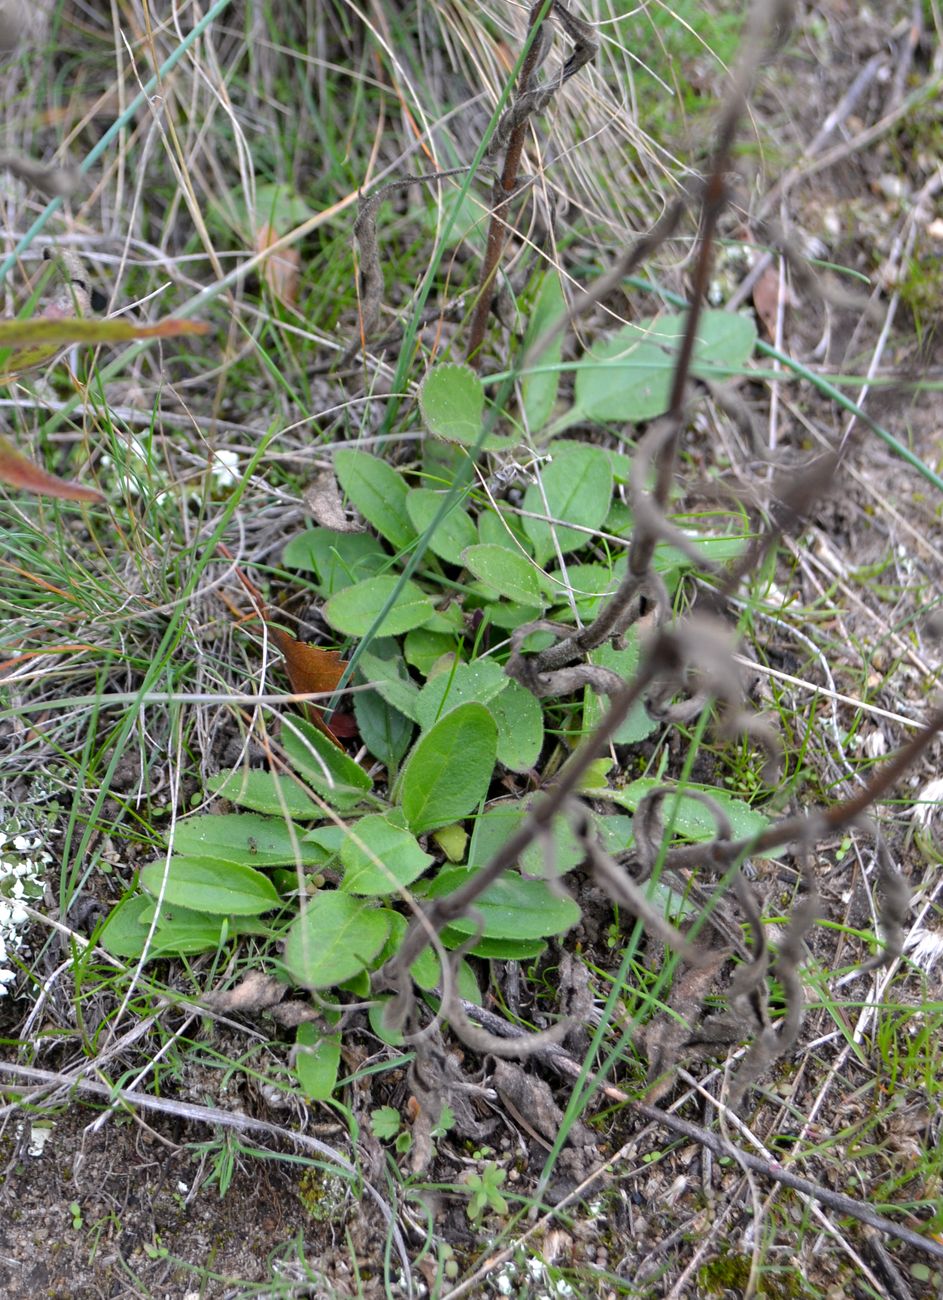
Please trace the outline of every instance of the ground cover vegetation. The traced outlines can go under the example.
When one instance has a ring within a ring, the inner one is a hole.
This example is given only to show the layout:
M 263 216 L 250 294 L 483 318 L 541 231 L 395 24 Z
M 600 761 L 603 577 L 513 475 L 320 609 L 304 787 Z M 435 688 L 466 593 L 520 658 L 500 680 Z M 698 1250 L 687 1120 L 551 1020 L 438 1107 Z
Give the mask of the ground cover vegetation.
M 940 1114 L 941 604 L 938 311 L 940 19 L 934 2 L 865 15 L 844 4 L 503 5 L 184 5 L 165 14 L 135 0 L 98 9 L 69 1 L 0 10 L 6 113 L 0 464 L 4 625 L 0 730 L 0 1000 L 5 1294 L 83 1296 L 921 1296 L 943 1289 Z

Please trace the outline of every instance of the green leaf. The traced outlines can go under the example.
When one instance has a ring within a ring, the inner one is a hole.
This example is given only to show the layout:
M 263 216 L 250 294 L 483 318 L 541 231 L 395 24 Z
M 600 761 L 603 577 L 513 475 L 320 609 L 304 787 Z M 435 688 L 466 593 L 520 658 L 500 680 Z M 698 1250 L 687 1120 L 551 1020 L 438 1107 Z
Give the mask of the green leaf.
M 428 677 L 434 665 L 445 655 L 455 652 L 457 639 L 454 633 L 436 632 L 427 627 L 409 630 L 404 640 L 403 651 L 406 662 L 416 669 L 424 678 Z
M 601 449 L 586 443 L 554 443 L 552 460 L 537 471 L 540 481 L 529 484 L 525 493 L 523 507 L 525 511 L 548 516 L 558 522 L 551 526 L 542 520 L 523 516 L 523 526 L 534 547 L 535 556 L 542 567 L 555 553 L 554 535 L 563 554 L 586 546 L 591 539 L 590 534 L 563 526 L 567 523 L 594 530 L 601 528 L 609 512 L 613 485 L 611 462 Z
M 384 1022 L 386 1005 L 393 999 L 389 997 L 382 997 L 371 1002 L 368 1011 L 368 1020 L 371 1030 L 381 1042 L 393 1047 L 402 1047 L 406 1044 L 402 1031 L 388 1028 Z
M 336 1085 L 341 1053 L 341 1035 L 337 1033 L 324 1035 L 312 1022 L 304 1022 L 297 1027 L 296 1040 L 295 1071 L 302 1089 L 309 1100 L 326 1100 L 330 1098 Z
M 283 552 L 283 564 L 287 567 L 316 573 L 320 594 L 327 597 L 344 588 L 382 572 L 391 560 L 371 533 L 346 533 L 322 527 L 312 527 L 289 541 Z
M 474 444 L 481 432 L 484 408 L 484 391 L 478 375 L 468 365 L 447 363 L 438 365 L 427 373 L 420 392 L 420 409 L 427 428 L 433 434 L 465 445 Z
M 633 628 L 626 633 L 624 650 L 616 650 L 608 643 L 589 652 L 589 663 L 614 670 L 627 682 L 632 680 L 638 668 L 639 652 L 637 629 Z M 627 717 L 620 725 L 612 739 L 619 744 L 635 744 L 648 737 L 660 724 L 648 714 L 643 703 L 640 699 L 632 706 Z M 584 708 L 583 726 L 587 732 L 594 730 L 608 707 L 606 701 L 595 693 L 588 691 Z
M 395 772 L 410 744 L 414 728 L 412 721 L 384 700 L 378 691 L 358 691 L 354 696 L 354 713 L 360 735 L 369 752 L 391 772 Z
M 424 852 L 413 835 L 394 819 L 396 815 L 371 814 L 360 818 L 342 843 L 340 855 L 344 870 L 341 889 L 347 893 L 369 896 L 385 896 L 397 893 L 424 873 L 435 859 Z
M 390 1140 L 396 1136 L 402 1125 L 402 1120 L 398 1111 L 389 1106 L 377 1108 L 370 1112 L 371 1128 L 375 1137 L 380 1140 Z
M 433 840 L 442 851 L 450 862 L 458 863 L 464 860 L 469 838 L 468 834 L 461 823 L 451 823 L 450 825 L 440 828 L 432 833 Z
M 338 859 L 341 845 L 346 834 L 346 829 L 341 825 L 330 824 L 307 831 L 304 836 L 305 842 L 314 845 L 324 856 L 318 865 L 324 865 Z
M 568 564 L 565 571 L 556 570 L 547 574 L 548 586 L 553 592 L 553 599 L 561 602 L 560 608 L 554 612 L 553 618 L 572 622 L 573 614 L 570 599 L 575 605 L 577 612 L 584 622 L 592 621 L 604 603 L 615 590 L 617 585 L 612 568 L 601 564 L 574 564 Z
M 691 535 L 688 540 L 696 550 L 702 553 L 706 561 L 723 564 L 740 557 L 749 541 L 745 536 L 699 537 Z M 667 578 L 672 571 L 693 569 L 694 565 L 691 559 L 685 554 L 667 543 L 660 543 L 656 547 L 653 559 L 653 568 Z M 618 574 L 623 561 L 620 561 L 615 568 Z
M 441 970 L 438 956 L 430 946 L 424 950 L 410 968 L 410 972 L 418 987 L 428 993 L 441 986 Z M 481 1005 L 481 992 L 474 972 L 469 963 L 463 958 L 459 960 L 456 983 L 458 994 L 462 999 Z
M 558 815 L 553 821 L 549 847 L 542 837 L 533 840 L 522 852 L 519 859 L 521 868 L 530 875 L 559 877 L 580 866 L 585 857 L 585 852 L 571 825 L 568 816 Z
M 309 203 L 298 194 L 291 186 L 281 182 L 267 182 L 256 185 L 254 213 L 251 217 L 240 189 L 235 189 L 211 204 L 211 211 L 228 224 L 234 223 L 244 237 L 251 239 L 261 224 L 269 224 L 283 235 L 315 215 Z
M 372 640 L 369 647 L 361 651 L 358 668 L 364 682 L 372 684 L 384 700 L 407 718 L 417 721 L 416 708 L 419 689 L 409 676 L 397 644 L 392 638 L 377 638 Z
M 263 813 L 280 815 L 300 820 L 322 819 L 325 815 L 323 809 L 308 796 L 294 776 L 249 769 L 239 768 L 210 777 L 207 782 L 208 789 L 239 806 Z
M 517 941 L 533 940 L 564 932 L 579 922 L 581 915 L 580 908 L 572 899 L 558 897 L 543 880 L 526 880 L 515 872 L 508 871 L 489 886 L 475 901 L 474 907 L 483 922 L 481 938 L 510 939 Z M 453 893 L 475 875 L 475 869 L 456 867 L 443 869 L 436 878 L 427 893 L 427 898 L 439 898 Z M 478 933 L 477 918 L 461 917 L 450 922 L 449 929 L 470 936 Z
M 301 986 L 313 989 L 327 988 L 352 978 L 367 967 L 386 942 L 390 924 L 388 914 L 339 890 L 320 890 L 309 902 L 289 931 L 284 950 L 284 963 L 293 980 Z
M 716 823 L 706 805 L 680 791 L 673 797 L 669 795 L 662 801 L 661 812 L 663 824 L 673 824 L 675 834 L 693 841 L 709 840 L 716 834 Z M 687 783 L 683 790 L 703 792 L 719 805 L 730 821 L 734 839 L 745 838 L 759 833 L 769 825 L 769 819 L 746 803 L 714 787 Z M 620 789 L 594 792 L 594 796 L 604 798 L 632 811 L 636 809 L 644 796 L 654 788 L 669 784 L 652 778 L 642 778 Z
M 518 551 L 526 556 L 530 556 L 532 552 L 531 542 L 523 530 L 520 518 L 505 507 L 499 504 L 498 510 L 491 508 L 481 511 L 478 517 L 478 539 L 480 543 Z
M 568 425 L 585 420 L 636 422 L 651 419 L 667 412 L 671 384 L 681 338 L 685 330 L 686 314 L 678 313 L 648 319 L 626 327 L 585 354 L 576 372 L 574 406 L 567 419 Z M 755 325 L 745 316 L 717 310 L 702 312 L 691 372 L 716 380 L 741 371 L 752 354 L 756 339 Z
M 634 843 L 633 819 L 625 814 L 596 814 L 594 820 L 603 847 L 607 853 L 614 857 L 631 849 Z
M 465 567 L 487 587 L 508 600 L 531 609 L 543 609 L 548 602 L 542 590 L 539 570 L 523 555 L 502 545 L 480 544 L 468 547 L 463 553 L 462 558 Z
M 287 865 L 317 865 L 322 858 L 305 845 L 300 835 L 284 819 L 250 814 L 206 814 L 187 818 L 177 823 L 173 843 L 174 851 L 185 856 L 206 858 L 260 868 Z
M 497 757 L 499 762 L 512 771 L 522 773 L 530 771 L 536 764 L 543 745 L 544 735 L 543 713 L 538 698 L 515 681 L 507 679 L 507 686 L 499 695 L 488 702 L 488 707 L 497 725 Z
M 526 815 L 526 808 L 522 800 L 514 799 L 493 803 L 484 812 L 474 819 L 472 835 L 467 858 L 467 868 L 475 868 L 485 866 L 516 830 Z
M 470 956 L 491 960 L 523 961 L 535 959 L 541 956 L 547 946 L 543 940 L 514 940 L 510 939 L 482 938 L 467 951 Z M 442 945 L 449 949 L 457 948 L 468 942 L 468 935 L 446 926 L 441 933 Z
M 536 299 L 521 350 L 526 366 L 521 383 L 522 400 L 528 429 L 531 434 L 536 434 L 548 423 L 553 412 L 560 380 L 560 366 L 564 336 L 562 331 L 540 355 L 531 354 L 530 349 L 547 329 L 561 319 L 566 310 L 559 275 L 552 267 L 546 273 Z
M 477 542 L 477 529 L 469 514 L 461 507 L 461 496 L 457 494 L 450 510 L 429 535 L 428 546 L 433 553 L 447 562 L 460 566 L 462 550 Z M 406 503 L 410 519 L 417 532 L 422 535 L 426 533 L 442 505 L 446 493 L 424 488 L 413 488 L 408 493 Z
M 408 759 L 400 779 L 400 800 L 407 823 L 415 834 L 457 821 L 477 806 L 487 793 L 496 760 L 497 728 L 488 710 L 476 701 L 459 706 L 444 717 L 427 733 L 421 737 Z
M 381 609 L 391 597 L 399 580 L 394 574 L 387 574 L 368 579 L 338 592 L 327 601 L 323 608 L 323 615 L 332 627 L 348 636 L 362 637 L 368 632 Z M 427 622 L 436 613 L 432 601 L 414 582 L 406 580 L 377 630 L 377 636 L 394 636 Z
M 225 934 L 234 932 L 220 916 L 201 913 L 185 907 L 174 907 L 161 911 L 149 956 L 153 957 L 193 955 L 218 949 L 224 941 Z
M 334 468 L 339 483 L 350 500 L 365 519 L 398 550 L 406 549 L 416 540 L 416 533 L 406 509 L 407 486 L 402 476 L 383 459 L 355 449 L 344 449 L 335 453 Z
M 142 955 L 149 930 L 149 926 L 140 920 L 142 913 L 153 906 L 151 899 L 141 894 L 134 894 L 121 901 L 110 913 L 97 937 L 98 943 L 113 955 L 122 958 L 136 960 Z
M 272 882 L 258 871 L 232 863 L 222 863 L 207 859 L 172 856 L 168 862 L 160 860 L 143 868 L 139 876 L 142 887 L 155 897 L 162 895 L 164 902 L 197 912 L 221 915 L 259 915 L 280 906 L 280 900 Z
M 480 659 L 470 664 L 460 663 L 451 670 L 444 670 L 430 679 L 420 691 L 417 703 L 417 717 L 422 730 L 428 730 L 441 717 L 462 703 L 476 701 L 488 705 L 509 686 L 510 680 L 499 665 L 491 659 Z
M 338 809 L 345 811 L 359 804 L 372 789 L 372 780 L 366 771 L 309 722 L 299 716 L 284 716 L 282 728 L 281 743 L 287 757 L 299 775 L 328 802 Z

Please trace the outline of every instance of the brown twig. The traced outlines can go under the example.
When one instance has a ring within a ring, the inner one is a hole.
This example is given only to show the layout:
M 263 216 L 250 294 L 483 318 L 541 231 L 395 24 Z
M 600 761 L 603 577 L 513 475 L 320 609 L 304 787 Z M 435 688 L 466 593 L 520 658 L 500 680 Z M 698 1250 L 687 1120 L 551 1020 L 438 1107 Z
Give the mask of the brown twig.
M 481 349 L 494 296 L 494 284 L 506 238 L 507 228 L 505 217 L 510 199 L 516 188 L 529 115 L 522 115 L 513 127 L 508 141 L 503 170 L 496 183 L 494 193 L 497 200 L 491 214 L 478 297 L 470 329 L 467 357 L 472 364 L 479 364 Z M 553 5 L 553 0 L 537 0 L 530 12 L 528 32 L 533 34 L 530 46 L 521 68 L 518 95 L 519 101 L 530 92 L 537 69 L 546 55 L 549 43 L 544 25 Z

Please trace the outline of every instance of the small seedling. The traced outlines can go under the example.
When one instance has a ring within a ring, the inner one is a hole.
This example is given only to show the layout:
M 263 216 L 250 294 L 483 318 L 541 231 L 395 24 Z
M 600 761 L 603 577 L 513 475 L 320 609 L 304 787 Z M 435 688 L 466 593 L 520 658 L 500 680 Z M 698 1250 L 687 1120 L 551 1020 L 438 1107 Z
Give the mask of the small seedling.
M 465 1182 L 470 1194 L 467 1210 L 469 1218 L 474 1224 L 487 1209 L 502 1216 L 508 1213 L 508 1202 L 499 1190 L 506 1178 L 508 1172 L 492 1161 L 488 1161 L 483 1167 L 480 1174 L 472 1173 L 467 1176 Z

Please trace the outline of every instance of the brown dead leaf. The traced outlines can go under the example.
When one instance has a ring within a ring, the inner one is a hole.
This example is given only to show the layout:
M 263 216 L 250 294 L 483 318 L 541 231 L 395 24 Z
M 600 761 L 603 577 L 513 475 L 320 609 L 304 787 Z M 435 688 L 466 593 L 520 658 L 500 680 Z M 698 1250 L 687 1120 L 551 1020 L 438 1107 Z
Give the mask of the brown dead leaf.
M 301 642 L 277 626 L 269 625 L 273 639 L 285 657 L 286 669 L 293 691 L 297 694 L 319 693 L 329 695 L 335 691 L 347 666 L 347 661 L 343 660 L 337 652 Z M 340 747 L 340 742 L 334 730 L 325 723 L 321 710 L 311 703 L 305 703 L 304 709 L 311 722 Z
M 266 257 L 262 263 L 262 274 L 268 288 L 279 301 L 288 306 L 296 305 L 300 266 L 300 253 L 296 247 L 282 248 Z M 282 237 L 270 223 L 266 222 L 256 231 L 255 244 L 257 253 L 264 253 Z
M 344 509 L 336 479 L 332 470 L 325 469 L 319 472 L 311 484 L 305 489 L 304 496 L 305 504 L 313 517 L 318 524 L 339 532 L 363 532 L 362 526 L 349 519 Z
M 260 971 L 252 971 L 232 989 L 208 992 L 202 1000 L 208 1007 L 221 1013 L 244 1012 L 257 1012 L 279 1004 L 287 991 L 287 985 Z
M 753 303 L 758 317 L 769 339 L 775 339 L 780 299 L 780 272 L 776 263 L 770 263 L 762 273 L 753 288 Z M 788 289 L 784 293 L 783 306 L 790 305 Z

